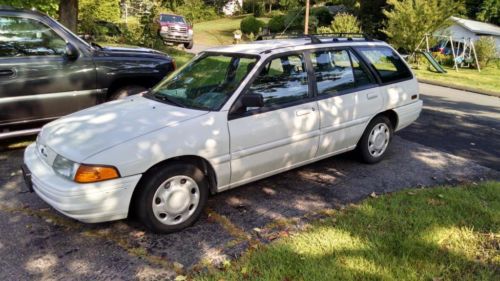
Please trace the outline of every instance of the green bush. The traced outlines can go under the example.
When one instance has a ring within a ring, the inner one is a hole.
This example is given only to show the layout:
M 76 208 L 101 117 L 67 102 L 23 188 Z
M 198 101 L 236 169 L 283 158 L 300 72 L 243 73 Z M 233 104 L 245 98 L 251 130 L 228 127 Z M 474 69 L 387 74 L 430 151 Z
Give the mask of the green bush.
M 337 33 L 360 33 L 361 31 L 360 25 L 356 17 L 350 14 L 346 13 L 340 13 L 335 16 L 333 22 L 332 20 L 331 26 L 332 32 Z
M 201 22 L 216 19 L 219 17 L 214 6 L 207 5 L 201 0 L 189 0 L 184 2 L 184 5 L 179 6 L 175 9 L 175 13 L 181 15 L 185 16 L 188 21 L 192 22 Z
M 479 63 L 481 67 L 483 67 L 487 66 L 490 61 L 498 57 L 498 54 L 497 54 L 495 41 L 493 37 L 480 37 L 480 39 L 475 42 L 475 47 Z
M 279 15 L 271 18 L 268 23 L 268 27 L 270 31 L 270 32 L 277 33 L 284 31 L 285 27 L 285 21 L 286 17 L 283 15 Z
M 320 26 L 319 28 L 318 26 L 316 33 L 321 34 L 328 33 L 332 33 L 332 31 L 330 27 L 326 26 Z
M 329 11 L 326 7 L 320 7 L 312 9 L 312 14 L 317 18 L 318 22 L 318 26 L 328 26 L 330 25 L 333 18 Z
M 241 31 L 245 34 L 251 34 L 249 33 L 257 34 L 259 33 L 261 29 L 265 24 L 264 22 L 255 18 L 255 17 L 251 15 L 246 17 L 241 21 L 240 26 Z

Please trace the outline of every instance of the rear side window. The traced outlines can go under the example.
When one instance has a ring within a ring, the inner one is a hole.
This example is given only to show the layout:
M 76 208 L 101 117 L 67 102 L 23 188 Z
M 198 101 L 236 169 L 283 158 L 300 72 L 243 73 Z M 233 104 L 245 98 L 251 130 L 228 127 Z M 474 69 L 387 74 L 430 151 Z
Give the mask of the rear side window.
M 370 77 L 361 66 L 358 59 L 348 50 L 336 49 L 332 50 L 327 50 L 311 53 L 311 60 L 313 67 L 317 84 L 319 95 L 331 95 L 341 91 L 355 88 L 367 85 L 372 83 Z
M 371 65 L 377 72 L 381 79 L 383 83 L 387 83 L 413 77 L 411 72 L 402 60 L 392 49 L 385 47 L 361 47 L 355 49 L 362 54 Z
M 50 55 L 60 56 L 65 53 L 66 42 L 60 37 L 50 28 L 42 23 L 32 19 L 15 17 L 8 17 L 0 16 L 0 57 L 10 57 L 14 56 L 18 57 L 23 56 L 52 56 Z

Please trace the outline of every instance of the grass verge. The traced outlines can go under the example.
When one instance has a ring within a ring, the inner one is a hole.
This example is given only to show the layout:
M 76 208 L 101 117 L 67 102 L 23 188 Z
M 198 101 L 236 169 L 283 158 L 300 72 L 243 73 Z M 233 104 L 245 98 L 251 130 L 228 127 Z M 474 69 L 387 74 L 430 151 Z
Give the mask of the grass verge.
M 243 15 L 241 16 L 223 18 L 215 20 L 197 23 L 193 26 L 194 32 L 194 43 L 207 46 L 224 45 L 232 44 L 234 36 L 233 33 L 236 30 L 240 29 L 240 23 L 243 18 L 248 15 Z M 269 20 L 269 18 L 258 18 L 262 20 L 267 23 Z
M 309 230 L 291 236 L 254 251 L 250 251 L 228 269 L 194 277 L 197 280 L 371 280 L 499 280 L 500 274 L 500 182 L 488 182 L 475 185 L 427 189 L 409 190 L 370 199 L 329 215 L 326 219 L 313 223 Z
M 413 69 L 419 79 L 420 78 L 448 84 L 452 86 L 465 87 L 473 89 L 485 90 L 496 96 L 500 96 L 500 68 L 494 65 L 493 65 L 483 69 L 479 72 L 475 69 L 471 69 L 459 68 L 458 72 L 452 68 L 448 67 L 444 67 L 447 71 L 447 73 L 438 73 L 432 70 L 430 70 L 425 66 L 421 66 L 420 69 Z

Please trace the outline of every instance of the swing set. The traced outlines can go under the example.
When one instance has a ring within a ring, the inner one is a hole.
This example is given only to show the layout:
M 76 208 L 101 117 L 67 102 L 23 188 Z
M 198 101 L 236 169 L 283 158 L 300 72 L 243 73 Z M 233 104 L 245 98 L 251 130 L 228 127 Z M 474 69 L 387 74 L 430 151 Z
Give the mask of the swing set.
M 473 40 L 470 38 L 463 38 L 459 40 L 455 40 L 452 36 L 425 34 L 415 50 L 410 57 L 411 59 L 413 56 L 418 65 L 416 58 L 417 54 L 422 54 L 439 73 L 445 73 L 446 71 L 436 60 L 432 55 L 429 43 L 429 37 L 440 38 L 438 51 L 445 54 L 451 54 L 453 57 L 454 69 L 458 72 L 460 67 L 470 67 L 474 62 L 478 71 L 481 71 L 478 61 L 476 52 Z M 445 50 L 450 42 L 451 50 Z M 421 45 L 425 43 L 425 49 L 421 49 Z

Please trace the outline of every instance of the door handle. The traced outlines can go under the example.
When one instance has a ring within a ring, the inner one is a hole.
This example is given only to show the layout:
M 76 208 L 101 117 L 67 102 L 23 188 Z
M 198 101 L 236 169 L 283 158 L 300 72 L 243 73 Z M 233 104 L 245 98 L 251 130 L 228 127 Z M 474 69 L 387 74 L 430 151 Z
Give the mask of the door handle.
M 306 109 L 300 109 L 295 111 L 296 116 L 303 116 L 311 113 L 315 111 L 315 109 L 313 108 L 308 109 L 310 108 Z
M 10 77 L 14 76 L 14 70 L 12 69 L 0 69 L 0 77 Z
M 377 98 L 379 96 L 378 93 L 373 93 L 373 92 L 371 93 L 367 93 L 367 99 L 369 99 L 369 100 Z

